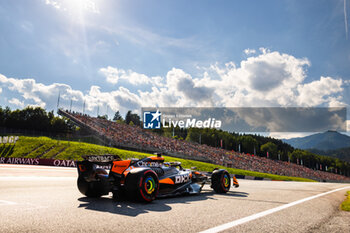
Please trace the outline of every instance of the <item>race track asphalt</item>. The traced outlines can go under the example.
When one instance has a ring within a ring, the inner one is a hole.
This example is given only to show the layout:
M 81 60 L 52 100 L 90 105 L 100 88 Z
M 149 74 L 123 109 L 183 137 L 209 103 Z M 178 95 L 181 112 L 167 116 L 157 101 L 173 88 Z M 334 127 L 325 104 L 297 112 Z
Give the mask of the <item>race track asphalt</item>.
M 220 231 L 227 232 L 350 232 L 350 213 L 339 211 L 339 205 L 344 200 L 346 191 L 350 189 L 350 184 L 328 183 L 290 182 L 239 180 L 240 188 L 233 188 L 226 194 L 217 194 L 212 191 L 209 186 L 205 186 L 200 195 L 158 199 L 150 204 L 136 203 L 125 201 L 113 201 L 110 195 L 97 199 L 87 198 L 80 194 L 76 186 L 77 173 L 75 168 L 67 168 L 21 165 L 8 165 L 0 164 L 0 232 L 168 232 L 199 232 L 203 231 L 214 232 Z M 309 200 L 303 200 L 310 197 L 315 197 Z M 225 228 L 224 224 L 231 223 Z

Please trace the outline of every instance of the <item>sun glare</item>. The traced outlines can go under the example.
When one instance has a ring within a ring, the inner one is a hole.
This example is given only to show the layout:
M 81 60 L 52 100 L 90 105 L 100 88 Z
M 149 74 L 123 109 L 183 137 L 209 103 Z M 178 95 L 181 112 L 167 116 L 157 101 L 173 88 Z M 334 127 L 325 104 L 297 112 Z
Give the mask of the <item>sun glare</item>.
M 90 0 L 45 0 L 46 4 L 54 7 L 57 9 L 68 12 L 73 15 L 76 15 L 84 13 L 84 12 L 89 13 L 99 14 L 100 13 L 98 7 L 96 3 L 96 1 Z
M 68 7 L 73 11 L 84 11 L 92 13 L 99 13 L 95 2 L 90 0 L 68 0 L 67 3 L 67 7 Z

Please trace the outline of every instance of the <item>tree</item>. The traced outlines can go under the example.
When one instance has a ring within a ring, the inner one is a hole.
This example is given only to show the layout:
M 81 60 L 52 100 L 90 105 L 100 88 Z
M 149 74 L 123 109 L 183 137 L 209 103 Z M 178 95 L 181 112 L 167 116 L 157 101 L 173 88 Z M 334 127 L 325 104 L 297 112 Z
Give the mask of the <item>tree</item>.
M 241 148 L 243 152 L 248 153 L 254 154 L 254 148 L 257 149 L 258 147 L 258 142 L 252 136 L 246 135 L 248 136 L 242 136 L 240 139 L 242 144 L 242 148 Z M 277 146 L 276 149 L 277 151 Z
M 114 116 L 113 119 L 113 121 L 123 121 L 123 117 L 121 116 L 119 111 L 117 111 Z
M 25 130 L 34 130 L 39 131 L 61 133 L 65 133 L 72 132 L 75 128 L 73 123 L 67 119 L 59 117 L 55 117 L 52 111 L 47 113 L 46 110 L 39 107 L 34 108 L 32 107 L 28 107 L 22 110 L 16 109 L 18 110 L 11 111 L 9 107 L 4 108 L 3 110 L 0 106 L 0 126 L 8 128 L 20 129 Z
M 0 107 L 0 126 L 4 126 L 5 122 L 5 113 L 1 106 Z
M 261 151 L 265 153 L 266 156 L 267 153 L 268 152 L 270 157 L 274 159 L 276 159 L 277 155 L 277 147 L 274 143 L 270 142 L 266 142 L 268 143 L 263 144 L 260 148 Z
M 96 118 L 108 120 L 108 115 L 106 114 L 104 115 L 100 115 Z
M 131 110 L 129 110 L 126 115 L 125 118 L 126 125 L 127 124 L 129 124 L 131 120 L 131 114 L 132 114 Z
M 52 131 L 57 132 L 64 132 L 68 131 L 68 126 L 64 119 L 56 117 L 52 119 L 51 122 Z
M 200 131 L 198 128 L 190 128 L 188 131 L 186 139 L 187 141 L 198 142 L 199 144 L 200 140 L 200 136 L 201 138 Z
M 134 125 L 136 125 L 140 126 L 141 124 L 140 116 L 139 116 L 136 114 L 135 114 L 131 112 L 133 111 L 129 110 L 126 115 L 125 118 L 125 120 L 126 124 L 130 124 L 130 122 L 133 122 Z

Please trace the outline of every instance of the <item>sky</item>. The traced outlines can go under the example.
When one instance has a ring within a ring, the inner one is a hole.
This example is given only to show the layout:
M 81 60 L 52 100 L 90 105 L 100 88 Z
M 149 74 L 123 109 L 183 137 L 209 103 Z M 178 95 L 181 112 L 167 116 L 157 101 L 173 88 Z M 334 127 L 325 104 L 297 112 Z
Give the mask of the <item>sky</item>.
M 223 0 L 218 1 L 196 0 L 191 1 L 87 0 L 6 0 L 0 2 L 0 106 L 15 109 L 30 106 L 37 106 L 56 111 L 58 98 L 60 96 L 59 106 L 74 111 L 82 112 L 85 101 L 85 112 L 94 116 L 108 114 L 111 118 L 118 109 L 123 115 L 129 110 L 140 113 L 141 107 L 296 107 L 347 107 L 350 120 L 350 41 L 348 29 L 350 0 L 322 0 L 294 1 L 264 0 L 239 1 Z

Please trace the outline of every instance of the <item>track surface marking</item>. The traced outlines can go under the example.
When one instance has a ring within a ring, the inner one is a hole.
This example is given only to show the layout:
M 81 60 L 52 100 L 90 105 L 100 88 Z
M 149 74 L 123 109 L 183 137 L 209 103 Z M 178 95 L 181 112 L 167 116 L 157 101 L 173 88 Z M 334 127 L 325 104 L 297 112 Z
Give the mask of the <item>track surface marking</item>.
M 224 224 L 213 228 L 211 228 L 201 232 L 199 233 L 213 233 L 220 232 L 233 227 L 252 221 L 257 219 L 274 213 L 293 206 L 300 204 L 304 202 L 330 194 L 336 192 L 346 189 L 350 189 L 350 185 L 346 187 L 340 188 L 330 191 L 313 196 L 306 198 L 287 204 L 271 209 L 243 218 Z

